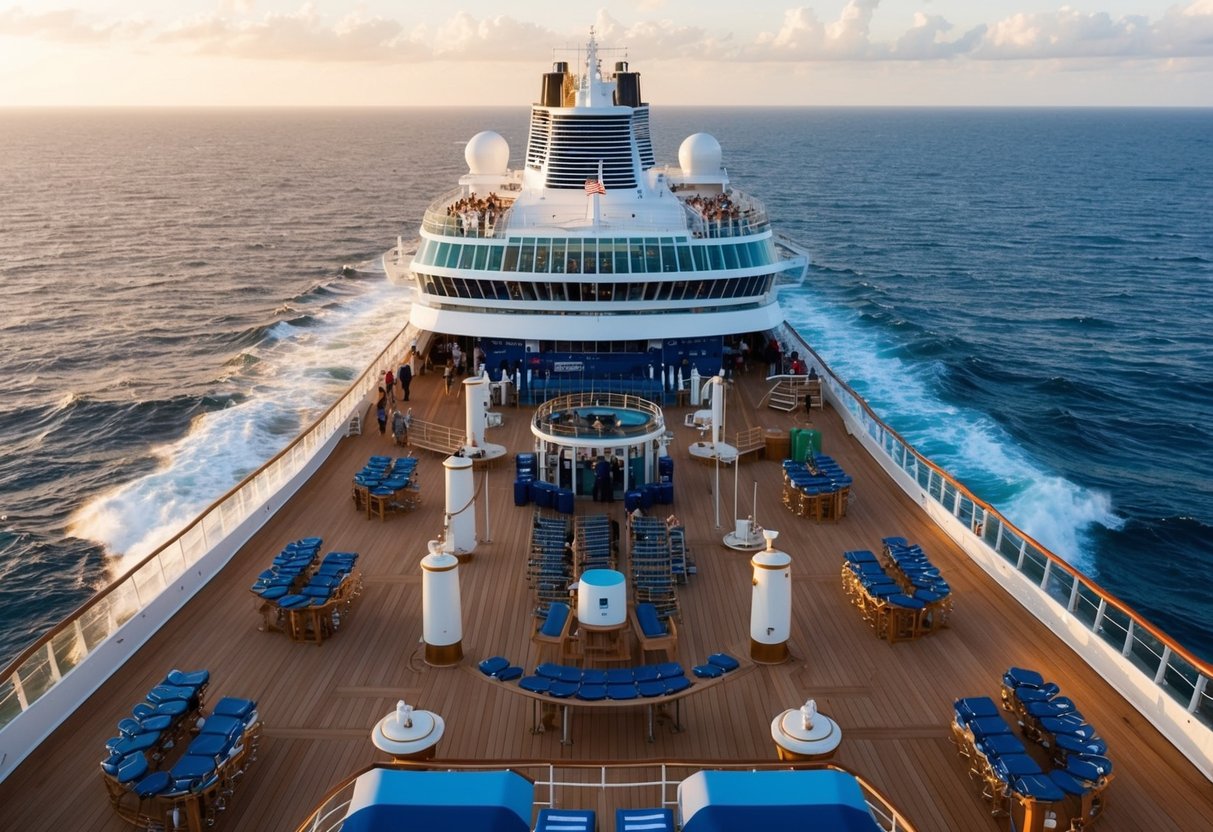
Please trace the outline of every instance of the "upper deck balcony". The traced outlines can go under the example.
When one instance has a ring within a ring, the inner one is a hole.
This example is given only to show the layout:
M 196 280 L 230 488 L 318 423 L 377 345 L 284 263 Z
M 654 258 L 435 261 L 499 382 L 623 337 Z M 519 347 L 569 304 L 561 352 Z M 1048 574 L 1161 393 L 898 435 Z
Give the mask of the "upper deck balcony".
M 757 234 L 769 228 L 769 218 L 762 202 L 738 190 L 731 189 L 726 192 L 710 195 L 682 190 L 678 194 L 686 212 L 688 226 L 695 238 L 706 238 L 736 237 Z
M 422 228 L 437 235 L 477 238 L 500 238 L 504 237 L 513 203 L 518 193 L 505 192 L 501 193 L 494 192 L 486 196 L 466 195 L 463 190 L 457 188 L 442 195 L 427 208 L 423 216 Z
M 599 222 L 601 227 L 619 233 L 623 226 L 638 231 L 669 233 L 686 231 L 696 239 L 733 238 L 758 234 L 770 228 L 769 218 L 762 202 L 738 190 L 708 194 L 697 191 L 683 190 L 675 194 L 682 209 L 682 218 L 675 214 L 657 214 L 611 205 L 605 207 Z M 488 239 L 504 239 L 515 211 L 516 192 L 505 190 L 485 196 L 468 196 L 462 189 L 454 189 L 435 200 L 425 212 L 422 225 L 426 231 L 443 236 Z M 543 207 L 548 226 L 572 231 L 585 229 L 583 210 L 569 211 L 566 205 L 563 211 L 550 203 Z M 518 207 L 520 225 L 533 231 L 537 216 L 536 206 Z

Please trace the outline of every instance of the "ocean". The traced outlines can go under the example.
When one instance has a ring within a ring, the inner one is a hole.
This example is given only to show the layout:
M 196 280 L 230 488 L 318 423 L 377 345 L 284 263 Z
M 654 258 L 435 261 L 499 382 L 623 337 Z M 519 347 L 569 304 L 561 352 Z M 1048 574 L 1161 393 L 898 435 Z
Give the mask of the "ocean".
M 804 284 L 781 298 L 791 322 L 894 428 L 1024 528 L 1205 659 L 1213 660 L 1213 476 L 1213 302 L 1213 110 L 655 108 L 652 124 L 658 162 L 675 162 L 682 137 L 704 130 L 718 137 L 732 183 L 764 200 L 776 228 L 810 248 L 814 261 Z M 401 236 L 414 240 L 422 211 L 465 171 L 462 143 L 483 128 L 505 135 L 516 167 L 525 148 L 527 107 L 475 110 L 10 110 L 0 113 L 0 599 L 2 664 L 272 455 L 326 407 L 407 320 L 408 293 L 386 281 L 377 258 Z

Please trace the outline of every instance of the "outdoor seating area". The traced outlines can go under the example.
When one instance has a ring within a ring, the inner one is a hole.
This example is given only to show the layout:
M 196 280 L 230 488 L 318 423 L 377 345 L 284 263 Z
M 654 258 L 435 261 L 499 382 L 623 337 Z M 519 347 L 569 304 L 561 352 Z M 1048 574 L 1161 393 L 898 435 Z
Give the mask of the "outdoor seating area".
M 206 670 L 188 672 L 173 669 L 118 725 L 119 735 L 106 742 L 107 755 L 100 767 L 112 806 L 124 821 L 145 830 L 173 829 L 197 832 L 214 824 L 218 813 L 224 810 L 247 766 L 254 761 L 261 728 L 256 706 L 252 700 L 226 697 L 218 702 L 209 716 L 204 712 L 205 695 L 211 675 Z
M 653 741 L 653 705 L 660 705 L 663 698 L 674 698 L 673 727 L 675 731 L 681 731 L 681 697 L 697 689 L 695 680 L 688 677 L 683 666 L 676 662 L 613 668 L 582 668 L 566 664 L 549 662 L 540 663 L 531 674 L 526 674 L 504 657 L 494 656 L 479 663 L 479 673 L 496 681 L 516 683 L 516 689 L 533 699 L 532 733 L 542 732 L 558 705 L 562 712 L 562 744 L 570 742 L 568 707 L 623 707 L 639 705 L 648 706 L 647 739 Z M 741 663 L 729 654 L 717 653 L 691 671 L 701 684 L 712 682 L 738 669 Z M 543 723 L 538 716 L 541 708 L 546 712 Z
M 1031 720 L 1020 722 L 1022 737 L 1041 744 L 1046 739 L 1053 744 L 1051 758 L 1042 765 L 1039 754 L 1033 754 L 1002 716 L 993 698 L 977 697 L 955 700 L 952 736 L 961 758 L 968 761 L 970 778 L 978 782 L 994 816 L 1011 816 L 1014 829 L 1032 832 L 1085 829 L 1099 817 L 1105 805 L 1103 793 L 1112 778 L 1112 763 L 1105 755 L 1106 747 L 1068 699 L 1056 696 L 1058 686 L 1045 682 L 1038 672 L 1012 667 L 1003 676 L 1004 707 L 1014 711 L 1032 704 L 1052 703 L 1050 719 L 1057 733 L 1040 732 L 1039 727 L 1030 728 Z M 1062 750 L 1056 743 L 1063 737 L 1070 748 Z
M 334 634 L 348 616 L 353 601 L 361 591 L 361 578 L 353 569 L 359 554 L 346 552 L 331 552 L 318 560 L 322 539 L 313 536 L 290 543 L 274 558 L 270 567 L 262 572 L 250 589 L 258 598 L 257 611 L 263 616 L 262 631 L 284 631 L 294 640 L 319 644 Z
M 885 552 L 887 567 L 869 550 L 852 550 L 844 553 L 841 574 L 843 588 L 852 604 L 859 610 L 862 618 L 880 638 L 892 643 L 916 639 L 937 631 L 947 625 L 952 609 L 952 598 L 950 589 L 918 548 L 886 543 Z
M 421 499 L 420 489 L 417 480 L 417 458 L 410 456 L 394 459 L 385 455 L 370 456 L 367 463 L 353 478 L 352 497 L 356 510 L 365 511 L 367 518 L 377 516 L 384 521 L 389 513 L 415 510 Z
M 851 493 L 852 480 L 830 456 L 815 452 L 801 462 L 788 458 L 783 461 L 784 481 L 782 501 L 787 508 L 801 517 L 809 517 L 818 522 L 838 520 L 845 516 Z

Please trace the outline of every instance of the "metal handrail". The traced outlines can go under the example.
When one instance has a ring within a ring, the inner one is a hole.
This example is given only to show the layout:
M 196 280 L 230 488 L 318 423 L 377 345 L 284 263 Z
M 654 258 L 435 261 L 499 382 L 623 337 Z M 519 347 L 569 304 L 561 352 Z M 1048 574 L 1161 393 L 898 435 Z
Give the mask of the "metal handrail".
M 664 415 L 661 407 L 649 400 L 632 394 L 605 392 L 583 391 L 556 397 L 543 402 L 534 413 L 532 423 L 536 430 L 546 435 L 574 437 L 584 436 L 595 437 L 603 435 L 591 428 L 582 429 L 574 425 L 564 425 L 552 422 L 549 417 L 558 412 L 566 412 L 574 408 L 591 407 L 614 408 L 644 412 L 651 418 L 644 424 L 631 429 L 625 426 L 614 430 L 608 438 L 621 436 L 643 435 L 664 430 Z
M 309 428 L 206 508 L 176 534 L 91 597 L 24 650 L 0 672 L 0 730 L 20 713 L 25 711 L 174 580 L 225 539 L 298 472 L 304 469 L 333 435 L 345 430 L 353 413 L 369 392 L 374 390 L 383 371 L 395 365 L 387 357 L 405 353 L 411 337 L 407 326 L 395 336 L 338 400 L 315 419 Z
M 438 760 L 427 762 L 408 762 L 376 763 L 359 770 L 331 789 L 308 817 L 297 828 L 297 832 L 337 832 L 342 828 L 357 778 L 376 770 L 512 771 L 530 780 L 535 787 L 534 809 L 569 804 L 558 797 L 560 790 L 585 789 L 599 790 L 649 788 L 660 792 L 660 804 L 674 805 L 678 801 L 669 797 L 684 777 L 696 771 L 711 770 L 777 771 L 781 770 L 836 771 L 855 777 L 876 822 L 887 832 L 915 832 L 916 827 L 896 809 L 884 794 L 862 776 L 844 766 L 832 763 L 775 762 L 770 760 L 701 760 L 595 761 L 553 763 L 539 760 L 507 760 L 494 761 L 476 760 Z M 630 780 L 625 777 L 608 780 L 607 773 L 640 769 L 660 769 L 659 779 Z M 595 771 L 599 772 L 598 779 L 557 778 L 560 771 Z M 539 799 L 546 790 L 547 800 Z M 674 772 L 684 772 L 681 778 Z
M 1014 563 L 1019 572 L 1027 575 L 1026 565 L 1040 558 L 1042 575 L 1038 583 L 1054 601 L 1061 602 L 1048 590 L 1060 572 L 1071 580 L 1066 609 L 1073 614 L 1082 598 L 1081 588 L 1085 588 L 1098 599 L 1097 610 L 1089 629 L 1098 634 L 1109 624 L 1106 611 L 1110 608 L 1129 618 L 1121 651 L 1126 658 L 1134 654 L 1134 641 L 1159 660 L 1159 666 L 1152 669 L 1155 685 L 1164 690 L 1168 669 L 1193 686 L 1186 708 L 1211 728 L 1211 716 L 1200 708 L 1202 698 L 1213 697 L 1213 665 L 1201 659 L 1108 590 L 1041 544 L 1004 517 L 997 509 L 971 492 L 966 486 L 920 452 L 878 416 L 859 393 L 838 377 L 818 353 L 798 336 L 793 339 L 817 362 L 823 383 L 831 388 L 836 400 L 852 411 L 895 464 L 912 477 L 941 505 L 958 518 L 969 513 L 971 530 L 998 556 Z M 1137 638 L 1137 631 L 1146 632 L 1163 646 L 1161 655 Z M 1008 539 L 1015 550 L 1014 561 L 1003 549 Z M 951 506 L 945 505 L 943 498 L 950 488 L 954 495 Z M 901 449 L 899 462 L 894 447 Z M 789 337 L 797 334 L 788 327 Z M 1181 659 L 1187 668 L 1175 663 Z M 923 483 L 923 471 L 928 482 Z

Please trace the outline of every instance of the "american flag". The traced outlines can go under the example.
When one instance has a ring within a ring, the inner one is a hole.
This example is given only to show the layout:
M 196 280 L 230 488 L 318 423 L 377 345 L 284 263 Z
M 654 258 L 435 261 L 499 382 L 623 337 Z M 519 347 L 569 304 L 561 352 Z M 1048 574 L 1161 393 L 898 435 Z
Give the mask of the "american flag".
M 585 191 L 587 195 L 598 194 L 605 195 L 606 190 L 602 182 L 594 179 L 587 179 L 584 185 Z

